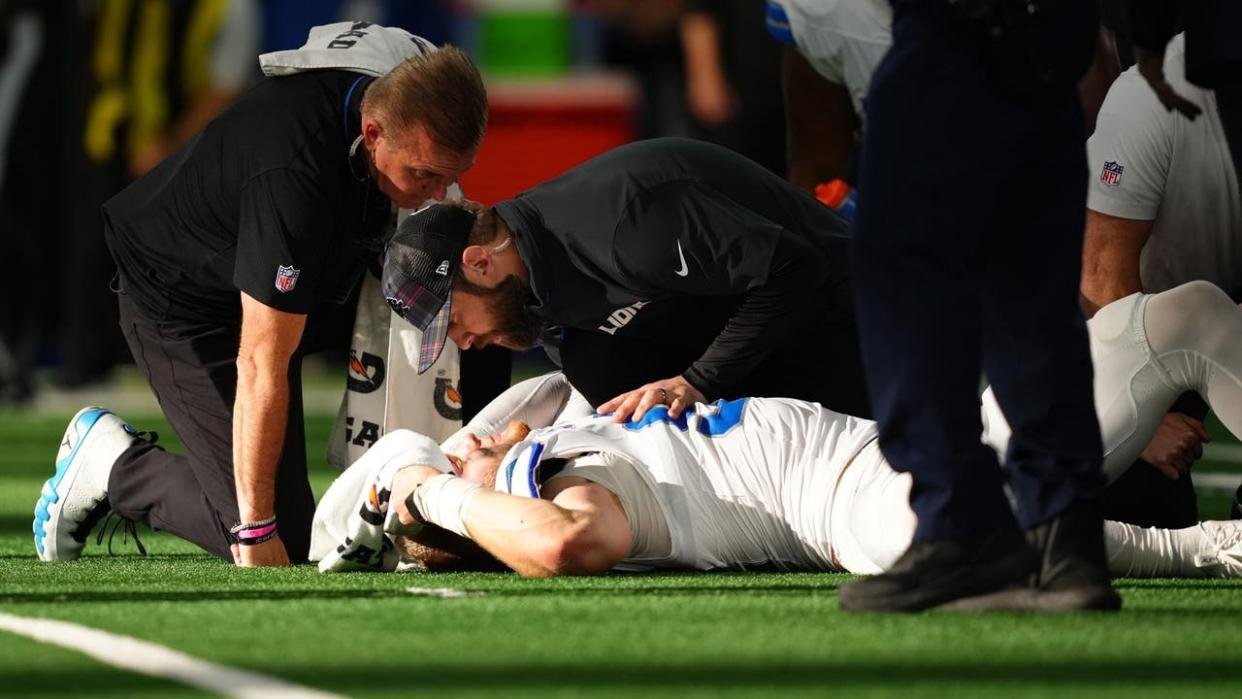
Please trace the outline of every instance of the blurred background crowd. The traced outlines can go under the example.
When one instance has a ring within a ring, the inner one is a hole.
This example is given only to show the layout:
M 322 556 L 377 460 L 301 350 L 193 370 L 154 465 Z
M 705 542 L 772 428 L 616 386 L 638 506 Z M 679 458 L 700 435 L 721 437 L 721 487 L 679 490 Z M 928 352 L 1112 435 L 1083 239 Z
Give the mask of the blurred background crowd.
M 674 135 L 717 141 L 785 176 L 786 125 L 781 87 L 782 46 L 765 28 L 765 0 L 8 0 L 0 5 L 0 357 L 0 406 L 29 404 L 41 386 L 77 388 L 106 382 L 116 365 L 130 360 L 116 327 L 117 304 L 107 287 L 115 269 L 101 236 L 100 204 L 182 144 L 259 77 L 257 54 L 300 46 L 311 26 L 348 19 L 399 26 L 439 44 L 450 43 L 467 49 L 485 73 L 491 104 L 491 121 L 476 167 L 462 180 L 467 196 L 488 203 L 507 197 L 609 148 L 636 139 Z M 1116 46 L 1120 69 L 1130 62 L 1125 31 L 1115 11 L 1104 2 L 1105 36 Z M 857 154 L 847 147 L 834 175 L 849 180 Z M 848 143 L 856 141 L 857 117 L 834 125 Z
M 783 124 L 778 67 L 781 47 L 764 32 L 764 0 L 694 3 L 664 0 L 9 0 L 0 5 L 0 226 L 4 249 L 0 285 L 0 406 L 29 404 L 40 384 L 72 389 L 106 382 L 116 364 L 130 360 L 116 327 L 116 303 L 107 286 L 115 270 L 101 235 L 100 204 L 186 141 L 260 76 L 257 54 L 301 46 L 310 27 L 342 20 L 361 20 L 404 28 L 437 43 L 466 47 L 487 76 L 494 114 L 480 161 L 464 185 L 469 196 L 489 203 L 511 195 L 613 146 L 635 139 L 666 135 L 697 136 L 725 143 L 778 172 L 783 170 Z

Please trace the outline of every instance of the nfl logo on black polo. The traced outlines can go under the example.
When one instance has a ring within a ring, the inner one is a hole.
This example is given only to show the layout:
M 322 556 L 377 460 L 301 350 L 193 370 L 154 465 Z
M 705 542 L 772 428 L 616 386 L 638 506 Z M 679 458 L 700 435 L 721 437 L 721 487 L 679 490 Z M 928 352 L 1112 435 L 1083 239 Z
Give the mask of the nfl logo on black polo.
M 296 285 L 300 270 L 292 266 L 283 266 L 278 266 L 277 273 L 275 279 L 275 288 L 282 293 L 286 293 L 294 289 Z

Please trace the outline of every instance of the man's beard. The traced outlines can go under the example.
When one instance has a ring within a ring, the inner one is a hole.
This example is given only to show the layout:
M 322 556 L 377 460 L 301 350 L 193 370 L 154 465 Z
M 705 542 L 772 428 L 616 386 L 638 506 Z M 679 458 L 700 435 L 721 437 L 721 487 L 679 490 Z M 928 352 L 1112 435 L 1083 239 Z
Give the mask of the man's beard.
M 463 291 L 477 295 L 486 300 L 497 326 L 495 330 L 488 334 L 495 338 L 496 343 L 511 349 L 528 349 L 536 345 L 545 327 L 544 321 L 532 313 L 528 305 L 530 291 L 526 284 L 515 275 L 510 275 L 494 288 L 487 288 L 468 283 Z

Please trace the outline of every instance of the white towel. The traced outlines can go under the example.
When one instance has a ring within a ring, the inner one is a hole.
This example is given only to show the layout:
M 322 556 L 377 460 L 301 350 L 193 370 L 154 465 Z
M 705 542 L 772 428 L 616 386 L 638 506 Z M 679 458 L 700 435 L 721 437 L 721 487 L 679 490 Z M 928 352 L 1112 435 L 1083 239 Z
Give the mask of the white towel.
M 443 449 L 427 436 L 408 430 L 393 430 L 381 439 L 334 481 L 319 503 L 314 516 L 309 559 L 318 562 L 321 573 L 354 570 L 388 571 L 397 570 L 400 556 L 387 535 L 415 533 L 400 525 L 389 503 L 393 478 L 400 469 L 417 464 L 429 465 L 447 473 L 452 470 Z M 590 414 L 591 408 L 558 371 L 519 383 L 497 398 L 464 428 L 445 442 L 446 446 L 460 441 L 467 432 L 482 436 L 499 432 L 512 419 L 524 420 L 533 428 L 546 427 L 559 420 Z
M 415 369 L 421 331 L 395 315 L 384 300 L 379 281 L 368 273 L 364 279 L 356 311 L 354 330 L 351 340 L 347 388 L 330 437 L 327 455 L 327 462 L 342 469 L 357 461 L 386 433 L 399 429 L 410 429 L 439 441 L 461 428 L 461 400 L 457 390 L 460 378 L 460 351 L 450 342 L 428 372 L 420 375 Z
M 356 570 L 391 571 L 397 568 L 399 556 L 387 534 L 411 534 L 418 530 L 401 525 L 396 515 L 396 508 L 389 506 L 393 479 L 398 471 L 409 466 L 428 465 L 447 473 L 452 471 L 449 461 L 436 443 L 428 437 L 408 430 L 396 430 L 378 442 L 367 454 L 352 465 L 331 485 L 318 505 L 313 521 L 309 560 L 318 562 L 320 572 L 336 572 Z

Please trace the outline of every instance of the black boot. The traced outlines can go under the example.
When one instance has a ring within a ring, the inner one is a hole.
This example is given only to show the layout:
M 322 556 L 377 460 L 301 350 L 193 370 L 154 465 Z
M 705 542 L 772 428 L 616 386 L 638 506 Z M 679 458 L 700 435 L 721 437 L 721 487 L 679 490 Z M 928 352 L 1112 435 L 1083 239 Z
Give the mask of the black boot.
M 1015 530 L 999 530 L 962 538 L 914 542 L 886 573 L 847 584 L 840 589 L 839 602 L 842 610 L 870 612 L 913 612 L 939 606 L 952 601 L 1024 586 L 1036 571 L 1040 559 L 1022 534 Z
M 1029 530 L 1025 536 L 1039 556 L 1038 570 L 1026 586 L 956 601 L 944 608 L 956 611 L 989 611 L 996 610 L 1037 612 L 1114 611 L 1121 607 L 1121 598 L 1111 586 L 1103 537 L 1103 519 L 1095 502 L 1080 502 L 1052 519 Z
M 1027 538 L 1041 555 L 1041 565 L 1036 587 L 1042 592 L 1049 611 L 1103 610 L 1118 610 L 1121 605 L 1121 598 L 1111 586 L 1103 534 L 1103 518 L 1095 502 L 1076 504 L 1055 518 L 1028 531 Z

